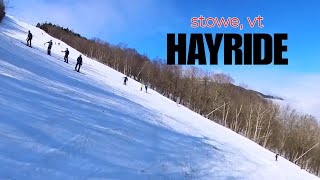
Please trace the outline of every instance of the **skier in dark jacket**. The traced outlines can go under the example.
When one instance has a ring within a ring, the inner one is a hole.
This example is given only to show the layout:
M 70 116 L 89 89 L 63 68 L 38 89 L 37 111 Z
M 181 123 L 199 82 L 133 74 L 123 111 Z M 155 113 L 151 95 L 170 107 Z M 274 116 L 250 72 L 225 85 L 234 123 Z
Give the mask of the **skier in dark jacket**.
M 69 52 L 67 47 L 65 51 L 61 51 L 64 52 L 65 52 L 64 61 L 64 62 L 68 63 L 68 58 Z
M 147 94 L 148 85 L 145 85 L 145 88 Z
M 128 80 L 128 77 L 124 77 L 124 84 L 125 86 Z
M 33 37 L 32 33 L 31 33 L 29 29 L 28 34 L 28 36 L 26 40 L 27 40 L 27 46 L 31 47 L 31 41 Z
M 278 158 L 279 154 L 277 153 L 275 157 L 275 158 L 277 162 Z
M 52 45 L 53 44 L 52 40 L 49 41 L 44 44 L 48 44 L 46 43 L 50 44 L 48 45 L 48 49 L 47 52 L 48 50 L 48 55 L 51 55 L 51 51 Z
M 80 55 L 77 59 L 77 63 L 75 67 L 75 69 L 78 73 L 79 72 L 80 68 L 82 65 L 82 56 Z M 78 70 L 77 68 L 78 66 Z

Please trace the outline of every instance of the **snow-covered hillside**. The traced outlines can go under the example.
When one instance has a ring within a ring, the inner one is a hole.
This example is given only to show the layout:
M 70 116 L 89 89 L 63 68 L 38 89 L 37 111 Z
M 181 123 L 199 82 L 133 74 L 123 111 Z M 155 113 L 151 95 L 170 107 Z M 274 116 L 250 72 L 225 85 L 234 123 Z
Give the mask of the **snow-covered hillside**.
M 51 37 L 39 29 L 10 17 L 6 17 L 0 27 L 0 179 L 183 179 L 207 179 L 211 180 L 220 179 L 270 179 L 274 180 L 289 179 L 319 179 L 281 157 L 275 162 L 275 154 L 259 146 L 253 142 L 181 106 L 151 90 L 147 93 L 140 91 L 140 84 L 130 78 L 127 87 L 122 84 L 124 75 L 85 56 L 81 74 L 74 71 L 75 59 L 81 54 L 69 46 L 70 54 L 69 64 L 63 63 L 63 52 L 67 45 Z M 28 29 L 33 33 L 33 49 L 24 45 Z M 54 41 L 52 52 L 54 56 L 47 56 L 44 43 L 51 39 Z

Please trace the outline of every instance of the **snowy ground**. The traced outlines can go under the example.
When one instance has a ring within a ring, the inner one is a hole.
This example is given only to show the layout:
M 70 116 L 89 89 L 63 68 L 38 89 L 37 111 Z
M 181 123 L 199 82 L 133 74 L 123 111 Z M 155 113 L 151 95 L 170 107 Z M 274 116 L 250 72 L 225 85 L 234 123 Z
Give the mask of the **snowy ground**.
M 122 84 L 124 75 L 109 68 L 93 60 L 84 57 L 84 64 L 80 73 L 74 72 L 75 60 L 80 53 L 69 47 L 71 57 L 68 64 L 63 62 L 63 52 L 68 45 L 61 42 L 60 46 L 53 44 L 53 57 L 46 55 L 46 47 L 42 44 L 52 38 L 41 30 L 7 16 L 0 27 L 0 179 L 210 179 L 270 179 L 274 180 L 289 179 L 319 179 L 281 157 L 277 163 L 274 158 L 274 154 L 243 137 L 194 113 L 151 90 L 147 93 L 140 91 L 140 84 L 129 78 L 128 87 Z M 34 48 L 30 48 L 24 45 L 29 28 L 34 35 L 33 44 Z M 60 41 L 53 39 L 55 44 Z

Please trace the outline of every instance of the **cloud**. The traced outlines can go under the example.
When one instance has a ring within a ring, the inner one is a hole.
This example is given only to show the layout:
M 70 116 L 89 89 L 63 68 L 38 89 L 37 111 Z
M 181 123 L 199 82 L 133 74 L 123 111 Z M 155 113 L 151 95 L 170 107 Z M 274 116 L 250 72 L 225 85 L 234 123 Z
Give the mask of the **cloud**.
M 265 71 L 267 70 L 261 71 L 256 69 L 248 71 L 230 72 L 231 76 L 235 78 L 237 82 L 244 82 L 252 89 L 257 90 L 263 93 L 282 97 L 288 103 L 298 111 L 302 113 L 306 113 L 315 116 L 320 122 L 320 82 L 320 73 L 303 73 L 280 71 Z
M 291 104 L 299 110 L 305 113 L 307 113 L 317 117 L 318 120 L 320 120 L 320 86 L 319 81 L 320 83 L 320 74 L 308 74 L 306 75 L 301 75 L 297 77 L 288 77 L 288 81 L 287 86 L 277 90 L 279 94 L 280 94 L 285 98 L 287 99 L 290 104 Z

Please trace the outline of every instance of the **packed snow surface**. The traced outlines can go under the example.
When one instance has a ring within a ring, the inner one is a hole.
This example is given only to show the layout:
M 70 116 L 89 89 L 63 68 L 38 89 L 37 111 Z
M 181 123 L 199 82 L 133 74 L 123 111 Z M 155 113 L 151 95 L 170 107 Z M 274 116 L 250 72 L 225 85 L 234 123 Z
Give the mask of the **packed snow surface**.
M 62 42 L 51 37 L 42 30 L 7 16 L 0 26 L 0 179 L 134 179 L 206 179 L 210 180 L 221 179 L 265 179 L 278 180 L 285 179 L 292 180 L 297 179 L 306 180 L 318 178 L 281 157 L 275 162 L 275 154 L 226 128 L 217 124 L 162 96 L 153 90 L 146 91 L 140 91 L 140 84 L 129 77 L 128 86 L 123 86 L 123 79 L 124 75 L 96 61 L 83 56 L 83 65 L 79 74 L 74 69 L 76 59 L 80 53 Z M 28 29 L 33 33 L 32 48 L 25 46 Z M 52 56 L 47 56 L 45 42 L 53 39 Z M 69 64 L 62 62 L 66 46 L 70 51 Z

